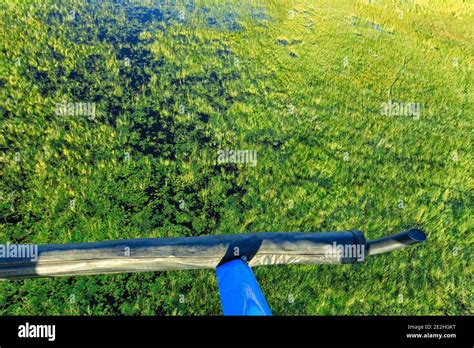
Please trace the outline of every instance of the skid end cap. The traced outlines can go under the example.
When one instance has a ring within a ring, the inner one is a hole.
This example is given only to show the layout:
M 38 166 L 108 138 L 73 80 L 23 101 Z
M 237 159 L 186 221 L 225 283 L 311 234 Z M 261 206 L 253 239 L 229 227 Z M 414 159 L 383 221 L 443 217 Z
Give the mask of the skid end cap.
M 414 241 L 416 243 L 420 243 L 426 240 L 427 238 L 427 236 L 422 230 L 418 229 L 410 229 L 407 233 L 410 239 Z

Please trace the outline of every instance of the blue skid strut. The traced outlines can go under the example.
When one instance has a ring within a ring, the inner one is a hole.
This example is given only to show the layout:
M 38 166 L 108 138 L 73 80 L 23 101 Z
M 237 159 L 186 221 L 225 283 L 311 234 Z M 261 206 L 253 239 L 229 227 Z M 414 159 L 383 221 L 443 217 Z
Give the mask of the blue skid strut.
M 216 273 L 223 312 L 224 315 L 236 315 L 240 316 L 251 315 L 272 316 L 270 309 L 251 269 L 246 263 L 239 259 L 224 263 L 216 268 Z

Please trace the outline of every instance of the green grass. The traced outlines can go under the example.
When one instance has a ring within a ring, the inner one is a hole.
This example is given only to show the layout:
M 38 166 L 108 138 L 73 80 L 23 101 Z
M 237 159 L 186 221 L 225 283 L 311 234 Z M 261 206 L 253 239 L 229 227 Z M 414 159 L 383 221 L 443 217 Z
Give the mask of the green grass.
M 125 1 L 119 5 L 101 1 L 0 1 L 0 68 L 1 164 L 0 243 L 67 243 L 141 237 L 169 237 L 274 231 L 329 231 L 360 229 L 369 240 L 417 226 L 429 235 L 423 245 L 372 258 L 362 264 L 337 266 L 276 266 L 253 269 L 275 315 L 397 315 L 472 314 L 474 201 L 473 144 L 473 3 L 466 1 L 333 1 L 217 1 L 203 0 L 171 2 Z M 0 315 L 200 315 L 221 313 L 216 281 L 213 271 L 179 271 L 0 282 Z M 217 149 L 256 149 L 259 163 L 254 167 L 243 164 L 216 165 Z M 55 115 L 55 102 L 96 102 L 96 118 Z M 381 116 L 380 105 L 390 100 L 421 104 L 421 117 Z

